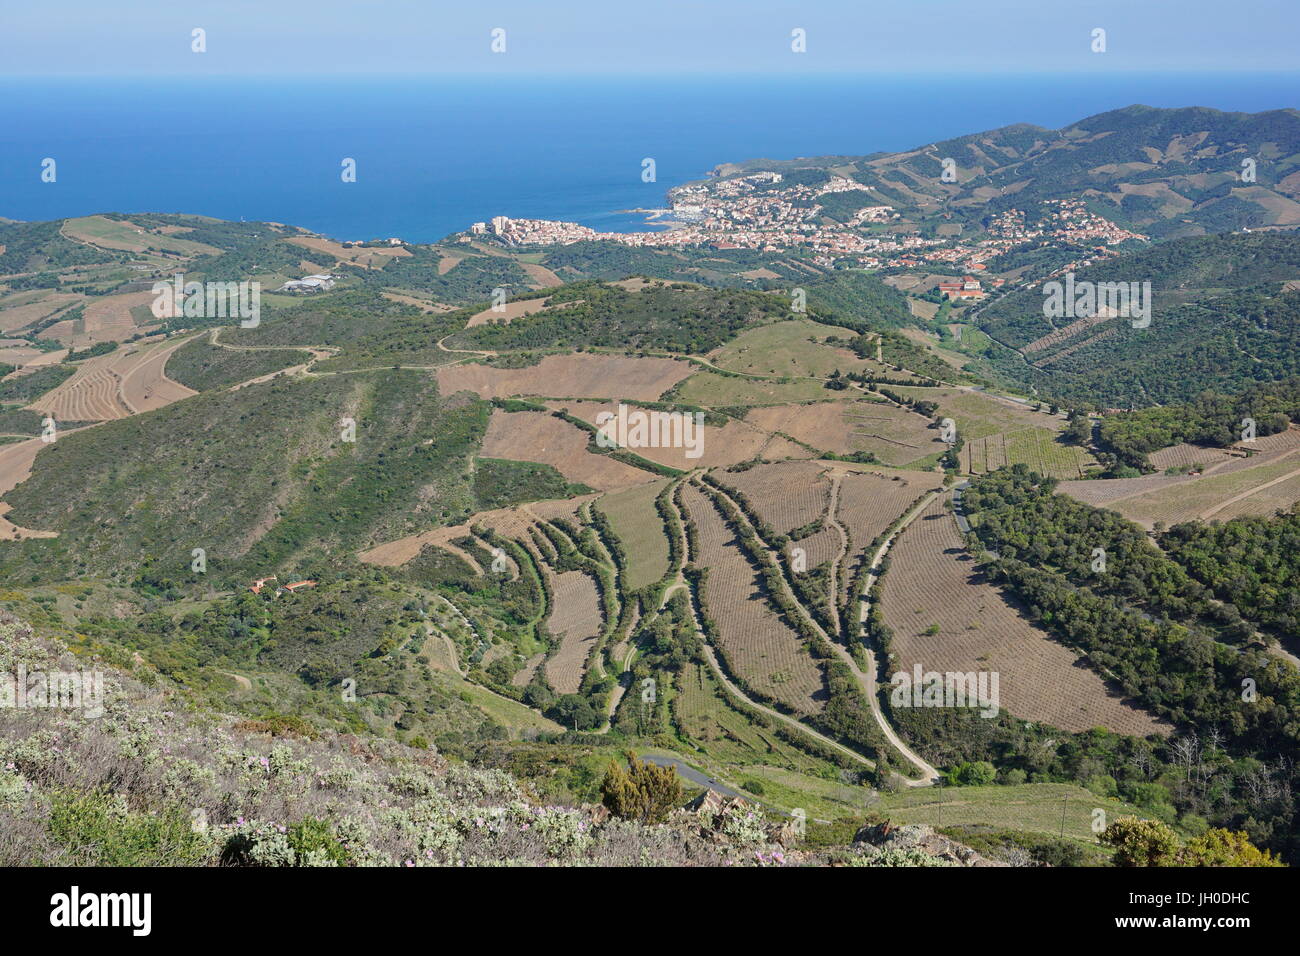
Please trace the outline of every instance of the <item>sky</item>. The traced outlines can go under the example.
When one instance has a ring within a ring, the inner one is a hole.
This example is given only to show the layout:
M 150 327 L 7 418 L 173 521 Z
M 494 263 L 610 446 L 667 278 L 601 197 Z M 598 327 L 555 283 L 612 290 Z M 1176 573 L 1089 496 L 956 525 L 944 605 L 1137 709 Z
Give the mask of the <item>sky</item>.
M 978 0 L 520 0 L 129 0 L 117 4 L 102 0 L 0 0 L 0 75 L 190 75 L 496 73 L 552 74 L 819 73 L 1070 72 L 1105 71 L 1287 71 L 1300 67 L 1300 2 L 1293 0 Z M 192 52 L 192 30 L 205 30 L 206 52 Z M 1092 52 L 1094 29 L 1105 29 L 1105 53 Z M 806 52 L 791 51 L 793 30 L 804 30 Z M 504 52 L 492 52 L 492 30 L 504 30 Z

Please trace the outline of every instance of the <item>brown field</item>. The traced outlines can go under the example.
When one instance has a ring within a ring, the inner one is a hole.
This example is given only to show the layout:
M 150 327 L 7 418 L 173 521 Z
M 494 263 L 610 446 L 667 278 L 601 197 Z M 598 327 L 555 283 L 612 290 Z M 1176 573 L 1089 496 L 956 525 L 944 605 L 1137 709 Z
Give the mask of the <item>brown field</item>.
M 360 552 L 357 557 L 363 562 L 388 567 L 397 567 L 413 559 L 427 546 L 434 546 L 458 553 L 458 549 L 451 543 L 454 539 L 470 535 L 472 527 L 479 526 L 489 528 L 504 536 L 523 542 L 529 542 L 528 530 L 534 523 L 534 517 L 519 508 L 504 508 L 476 513 L 464 523 L 452 526 L 441 526 L 413 535 L 378 544 Z M 534 503 L 529 507 L 537 507 L 538 503 Z
M 527 660 L 524 665 L 511 679 L 511 685 L 518 687 L 525 687 L 530 683 L 537 669 L 542 663 L 545 657 L 543 653 L 538 653 Z
M 0 446 L 0 499 L 30 476 L 35 456 L 48 445 L 40 437 Z M 27 530 L 14 525 L 6 516 L 11 506 L 0 501 L 0 540 L 12 540 L 30 538 L 49 538 L 58 536 L 56 532 Z
M 552 307 L 548 298 L 542 297 L 506 302 L 502 311 L 495 311 L 490 307 L 472 316 L 467 323 L 467 327 L 473 327 L 495 322 L 501 322 L 508 323 L 516 319 L 544 311 Z M 576 304 L 572 302 L 557 303 L 557 307 Z
M 1150 530 L 1157 521 L 1169 526 L 1180 522 L 1195 520 L 1227 519 L 1237 513 L 1251 513 L 1254 506 L 1246 503 L 1257 494 L 1268 492 L 1274 496 L 1285 493 L 1285 486 L 1289 479 L 1300 474 L 1300 462 L 1289 457 L 1271 461 L 1253 468 L 1224 471 L 1184 481 L 1177 489 L 1164 488 L 1123 499 L 1108 506 Z
M 83 349 L 100 342 L 124 340 L 141 330 L 132 311 L 138 307 L 149 307 L 156 298 L 149 290 L 98 297 L 86 300 L 81 320 L 59 320 L 42 333 L 43 337 L 51 338 L 76 349 Z
M 718 623 L 718 649 L 728 669 L 760 693 L 781 702 L 802 714 L 817 713 L 825 706 L 826 694 L 822 672 L 797 634 L 780 619 L 762 593 L 759 575 L 739 547 L 714 506 L 700 491 L 689 484 L 682 489 L 683 500 L 698 529 L 701 554 L 692 559 L 709 570 L 702 597 L 711 617 Z
M 953 518 L 943 509 L 943 499 L 937 499 L 901 535 L 891 551 L 891 565 L 883 580 L 882 612 L 894 635 L 893 647 L 899 669 L 909 671 L 918 663 L 924 671 L 950 672 L 991 671 L 999 673 L 1001 706 L 1016 716 L 1079 733 L 1100 725 L 1117 732 L 1139 736 L 1170 731 L 1168 727 L 1120 698 L 1074 652 L 1034 626 L 1004 600 L 999 590 L 984 581 L 964 549 Z M 938 634 L 924 633 L 936 625 Z
M 524 511 L 540 520 L 551 521 L 558 519 L 563 519 L 578 523 L 582 523 L 580 519 L 580 511 L 586 503 L 597 500 L 600 494 L 586 494 L 570 499 L 551 500 L 532 502 L 521 506 Z
M 654 583 L 668 571 L 669 553 L 666 528 L 655 506 L 655 498 L 668 482 L 663 479 L 605 495 L 600 498 L 596 507 L 608 517 L 615 533 L 621 541 L 627 559 L 626 586 L 635 590 Z
M 743 494 L 757 515 L 778 534 L 785 534 L 811 523 L 824 513 L 829 500 L 830 482 L 826 476 L 827 464 L 815 461 L 798 461 L 758 465 L 741 472 L 714 471 L 711 476 L 718 482 Z
M 779 436 L 772 435 L 749 423 L 731 419 L 723 427 L 705 424 L 702 431 L 702 441 L 699 457 L 690 458 L 685 447 L 633 447 L 628 449 L 639 456 L 658 463 L 681 470 L 726 466 L 758 457 L 770 460 L 807 457 L 811 454 L 802 447 Z M 618 402 L 551 401 L 545 404 L 552 409 L 566 409 L 573 415 L 594 425 L 599 414 L 603 412 L 617 413 Z M 611 434 L 614 425 L 601 428 Z
M 840 584 L 840 601 L 847 601 L 852 576 L 864 561 L 871 561 L 870 546 L 915 500 L 927 492 L 942 488 L 942 476 L 921 472 L 909 472 L 899 475 L 873 471 L 860 471 L 845 474 L 840 482 L 836 518 L 849 535 L 849 550 Z
M 1186 443 L 1181 443 L 1152 453 L 1147 457 L 1151 464 L 1158 471 L 1198 464 L 1209 467 L 1236 456 L 1226 449 L 1200 446 Z
M 938 431 L 928 428 L 929 422 L 924 417 L 889 404 L 860 401 L 834 401 L 803 405 L 783 405 L 752 409 L 745 420 L 769 431 L 784 433 L 815 448 L 838 454 L 848 454 L 854 451 L 870 451 L 889 464 L 905 464 L 944 450 L 946 446 L 938 440 Z
M 83 295 L 72 293 L 49 292 L 41 290 L 36 293 L 28 292 L 6 296 L 0 300 L 0 330 L 6 333 L 22 329 L 87 299 Z
M 519 264 L 532 281 L 536 283 L 539 288 L 547 288 L 556 287 L 564 284 L 563 280 L 555 273 L 546 267 L 538 263 L 520 261 Z
M 561 639 L 560 645 L 546 662 L 545 674 L 552 687 L 560 694 L 574 694 L 579 690 L 589 654 L 601 630 L 602 620 L 597 586 L 589 575 L 581 571 L 568 571 L 555 574 L 552 580 L 554 603 L 546 624 L 551 633 Z
M 427 313 L 443 313 L 455 310 L 453 306 L 406 294 L 388 291 L 384 291 L 380 294 L 387 300 L 415 306 Z
M 805 561 L 804 570 L 810 571 L 822 564 L 833 560 L 838 554 L 842 543 L 839 534 L 833 527 L 824 527 L 822 530 L 802 539 L 794 540 L 786 547 L 786 560 L 793 561 L 795 548 L 802 549 Z
M 588 451 L 589 437 L 585 431 L 550 414 L 539 412 L 509 412 L 494 408 L 482 448 L 482 456 L 514 460 L 538 462 L 552 465 L 569 481 L 582 483 L 593 489 L 604 491 L 643 483 L 654 478 L 652 474 L 609 457 Z
M 46 365 L 58 364 L 68 353 L 68 349 L 60 349 L 47 352 L 31 347 L 18 346 L 12 347 L 0 348 L 0 362 L 12 365 L 18 370 L 6 377 L 19 377 L 25 373 Z
M 165 376 L 164 367 L 170 355 L 190 339 L 175 339 L 148 344 L 132 343 L 121 347 L 114 352 L 81 362 L 76 373 L 27 407 L 62 421 L 98 421 L 116 419 L 158 408 L 197 393 Z
M 446 396 L 463 389 L 473 391 L 486 398 L 520 395 L 567 398 L 604 398 L 653 401 L 674 385 L 692 373 L 691 365 L 677 360 L 658 358 L 636 358 L 610 355 L 573 354 L 546 356 L 537 365 L 515 369 L 501 369 L 479 364 L 463 364 L 437 369 L 439 391 Z
M 1300 429 L 1295 428 L 1260 438 L 1252 443 L 1240 443 L 1231 449 L 1200 449 L 1195 446 L 1173 446 L 1150 455 L 1152 463 L 1186 461 L 1207 463 L 1201 475 L 1153 475 L 1140 478 L 1061 482 L 1059 490 L 1091 505 L 1110 508 L 1150 530 L 1158 521 L 1168 525 L 1191 520 L 1222 520 L 1241 515 L 1270 514 L 1293 504 L 1285 500 L 1292 490 L 1291 473 L 1300 466 Z M 1247 457 L 1232 453 L 1249 450 Z
M 1186 476 L 1149 475 L 1137 478 L 1061 481 L 1058 486 L 1058 491 L 1096 507 L 1112 507 L 1113 503 L 1150 491 L 1161 489 L 1195 480 Z

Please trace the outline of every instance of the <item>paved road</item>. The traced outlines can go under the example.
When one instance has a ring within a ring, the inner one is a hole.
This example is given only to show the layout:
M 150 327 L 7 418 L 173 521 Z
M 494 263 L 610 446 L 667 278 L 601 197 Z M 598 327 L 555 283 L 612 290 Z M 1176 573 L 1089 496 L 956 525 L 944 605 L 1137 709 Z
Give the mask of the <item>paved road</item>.
M 662 767 L 674 767 L 680 775 L 689 781 L 697 785 L 729 797 L 737 797 L 753 802 L 755 798 L 729 787 L 695 769 L 679 758 L 661 755 L 645 754 L 640 757 L 645 762 Z

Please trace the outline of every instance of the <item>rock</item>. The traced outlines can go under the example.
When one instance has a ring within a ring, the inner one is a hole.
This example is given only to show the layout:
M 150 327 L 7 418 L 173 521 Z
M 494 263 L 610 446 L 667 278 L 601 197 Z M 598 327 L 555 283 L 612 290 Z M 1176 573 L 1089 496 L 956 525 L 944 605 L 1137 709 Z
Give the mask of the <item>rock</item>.
M 887 822 L 861 828 L 854 837 L 854 843 L 865 843 L 875 847 L 903 850 L 917 850 L 926 854 L 961 866 L 1000 867 L 1007 864 L 986 859 L 969 847 L 938 833 L 930 825 L 914 824 L 897 826 Z

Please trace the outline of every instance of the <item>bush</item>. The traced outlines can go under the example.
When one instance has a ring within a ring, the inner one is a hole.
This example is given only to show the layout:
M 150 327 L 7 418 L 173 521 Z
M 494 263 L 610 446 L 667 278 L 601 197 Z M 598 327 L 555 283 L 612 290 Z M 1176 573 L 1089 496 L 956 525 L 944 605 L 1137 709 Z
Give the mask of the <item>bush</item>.
M 645 823 L 661 823 L 668 815 L 682 801 L 682 785 L 673 766 L 663 767 L 640 761 L 631 750 L 625 754 L 628 765 L 627 771 L 612 761 L 601 785 L 602 803 L 618 818 Z

